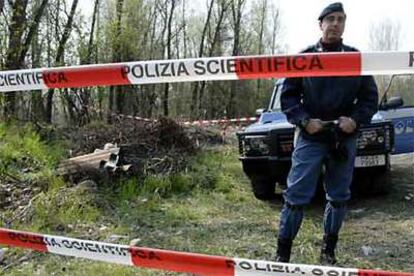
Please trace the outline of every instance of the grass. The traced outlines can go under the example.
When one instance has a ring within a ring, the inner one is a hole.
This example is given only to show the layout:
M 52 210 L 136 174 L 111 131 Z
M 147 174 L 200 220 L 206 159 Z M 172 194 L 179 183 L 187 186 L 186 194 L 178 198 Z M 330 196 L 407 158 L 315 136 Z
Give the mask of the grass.
M 0 122 L 0 177 L 4 177 L 4 175 L 12 175 L 25 182 L 35 183 L 43 188 L 52 187 L 56 185 L 61 185 L 62 183 L 53 173 L 53 169 L 59 160 L 63 155 L 63 151 L 60 145 L 56 144 L 47 144 L 40 140 L 40 136 L 29 125 L 23 126 L 7 125 Z
M 231 147 L 220 147 L 195 156 L 191 167 L 187 172 L 166 177 L 160 176 L 152 176 L 145 179 L 130 179 L 110 185 L 100 186 L 96 193 L 68 187 L 51 177 L 56 183 L 36 200 L 34 217 L 31 224 L 17 225 L 20 230 L 38 230 L 43 233 L 125 244 L 134 239 L 139 239 L 138 246 L 251 259 L 272 260 L 274 255 L 281 203 L 270 204 L 256 200 L 251 192 L 248 180 L 244 175 L 237 157 L 236 149 Z M 394 196 L 383 199 L 384 205 L 378 204 L 377 199 L 352 202 L 350 209 L 367 209 L 362 213 L 350 213 L 344 225 L 338 250 L 340 265 L 345 267 L 376 268 L 401 271 L 412 271 L 409 257 L 403 258 L 396 249 L 409 256 L 414 235 L 413 207 L 411 203 L 395 202 Z M 5 271 L 5 275 L 177 275 L 170 272 L 147 270 L 48 254 L 36 253 L 19 249 L 11 249 L 8 254 L 8 259 L 17 264 Z M 317 264 L 322 235 L 322 225 L 323 203 L 317 203 L 307 206 L 304 222 L 295 243 L 292 259 L 294 263 Z M 362 245 L 369 245 L 377 248 L 377 253 L 367 257 L 362 254 L 360 249 Z M 392 244 L 406 242 L 406 247 L 394 248 Z M 26 254 L 30 254 L 26 262 L 16 261 Z M 127 237 L 112 241 L 114 234 Z

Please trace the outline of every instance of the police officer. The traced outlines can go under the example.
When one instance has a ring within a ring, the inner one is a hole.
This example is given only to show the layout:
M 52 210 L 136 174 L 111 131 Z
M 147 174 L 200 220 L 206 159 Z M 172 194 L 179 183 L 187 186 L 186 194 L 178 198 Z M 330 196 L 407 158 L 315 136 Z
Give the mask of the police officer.
M 284 194 L 285 202 L 281 212 L 276 261 L 281 262 L 289 262 L 290 258 L 292 243 L 300 228 L 303 216 L 303 206 L 309 203 L 315 192 L 322 165 L 325 165 L 324 183 L 327 202 L 323 220 L 324 236 L 320 259 L 322 264 L 336 264 L 335 251 L 338 236 L 346 211 L 346 203 L 350 198 L 350 187 L 352 179 L 356 149 L 356 143 L 357 129 L 360 124 L 368 123 L 377 110 L 378 94 L 376 85 L 372 76 L 359 76 L 357 77 L 316 77 L 288 78 L 284 81 L 281 98 L 282 109 L 290 123 L 296 125 L 299 132 L 292 157 L 292 166 L 288 176 L 287 189 Z M 307 48 L 303 53 L 328 52 L 354 52 L 358 50 L 342 43 L 342 36 L 345 27 L 346 17 L 342 4 L 338 2 L 328 5 L 321 13 L 318 19 L 322 35 L 321 39 L 314 45 Z M 338 125 L 328 128 L 324 127 L 327 121 L 336 121 Z

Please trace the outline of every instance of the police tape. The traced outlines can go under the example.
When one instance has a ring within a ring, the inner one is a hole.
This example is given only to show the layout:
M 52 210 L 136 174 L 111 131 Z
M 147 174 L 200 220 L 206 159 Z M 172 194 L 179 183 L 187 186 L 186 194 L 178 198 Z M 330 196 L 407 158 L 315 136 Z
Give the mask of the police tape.
M 236 124 L 255 122 L 259 119 L 256 117 L 243 117 L 245 118 L 223 119 L 204 120 L 188 121 L 176 121 L 180 124 L 187 126 L 198 126 L 215 125 L 217 124 L 220 125 Z M 158 122 L 158 120 L 157 119 L 153 119 L 136 116 L 120 114 L 116 113 L 112 113 L 112 116 L 117 117 L 129 119 L 146 122 L 153 123 Z
M 26 232 L 0 228 L 0 243 L 9 246 L 24 248 L 55 254 L 82 258 L 110 263 L 134 266 L 142 268 L 159 269 L 177 272 L 192 273 L 199 275 L 219 275 L 228 276 L 232 275 L 239 276 L 257 275 L 324 276 L 414 276 L 414 273 L 406 272 L 393 272 L 374 270 L 318 266 L 312 265 L 291 264 L 236 258 L 229 258 L 225 257 L 156 249 L 113 244 L 100 242 Z
M 258 122 L 259 117 L 244 117 L 242 118 L 237 118 L 229 119 L 225 118 L 221 119 L 203 120 L 188 121 L 184 121 L 176 120 L 179 124 L 186 126 L 200 126 L 217 125 L 215 124 L 223 125 L 227 125 L 234 124 L 238 125 L 244 123 Z M 158 119 L 152 118 L 141 117 L 139 116 L 127 115 L 119 113 L 112 112 L 110 115 L 117 118 L 127 119 L 139 121 L 150 123 L 154 123 L 158 122 Z M 102 110 L 89 105 L 87 106 L 85 105 L 86 108 L 94 112 L 99 113 L 104 113 Z
M 209 125 L 220 124 L 218 125 L 232 124 L 236 124 L 246 123 L 255 122 L 259 119 L 256 117 L 245 117 L 245 118 L 225 119 L 204 120 L 192 121 L 182 122 L 183 125 L 187 125 L 191 126 L 198 125 L 198 126 Z
M 116 113 L 111 113 L 111 116 L 116 117 L 129 119 L 134 120 L 146 122 L 151 123 L 155 123 L 159 121 L 156 119 L 141 117 L 137 116 L 127 115 Z
M 392 74 L 414 74 L 414 51 L 408 52 L 376 52 L 368 53 L 352 52 L 330 53 L 309 53 L 293 55 L 254 56 L 222 57 L 145 61 L 65 67 L 32 69 L 9 71 L 0 71 L 0 92 L 36 90 L 55 88 L 70 88 L 94 86 L 122 85 L 196 81 L 252 79 L 290 77 L 339 76 L 377 75 Z

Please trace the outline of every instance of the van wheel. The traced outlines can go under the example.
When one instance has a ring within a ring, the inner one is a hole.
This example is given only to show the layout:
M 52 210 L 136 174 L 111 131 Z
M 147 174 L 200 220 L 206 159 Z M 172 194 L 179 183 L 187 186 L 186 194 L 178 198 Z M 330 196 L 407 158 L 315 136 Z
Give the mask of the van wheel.
M 275 193 L 276 181 L 270 178 L 266 177 L 254 177 L 256 178 L 251 178 L 251 183 L 253 192 L 256 198 L 260 200 L 272 200 L 276 198 L 277 197 Z
M 355 178 L 352 185 L 352 190 L 358 194 L 369 196 L 385 195 L 389 193 L 391 189 L 390 172 L 386 167 L 377 168 L 366 170 L 355 175 Z
M 385 195 L 389 193 L 391 188 L 390 173 L 386 168 L 382 168 L 384 169 L 379 169 L 375 171 L 375 174 L 370 177 L 370 189 L 372 194 L 375 195 Z

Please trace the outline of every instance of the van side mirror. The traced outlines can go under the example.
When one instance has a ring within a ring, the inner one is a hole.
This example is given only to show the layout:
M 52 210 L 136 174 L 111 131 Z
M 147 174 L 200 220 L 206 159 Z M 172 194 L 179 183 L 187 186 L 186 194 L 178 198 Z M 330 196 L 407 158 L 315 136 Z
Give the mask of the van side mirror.
M 263 108 L 259 108 L 261 109 L 256 109 L 255 115 L 257 116 L 255 117 L 260 117 L 261 116 L 264 111 L 265 113 L 265 109 Z
M 400 107 L 404 105 L 403 99 L 402 98 L 397 96 L 398 97 L 391 97 L 388 101 L 381 104 L 379 108 L 381 110 L 385 110 L 394 109 Z

